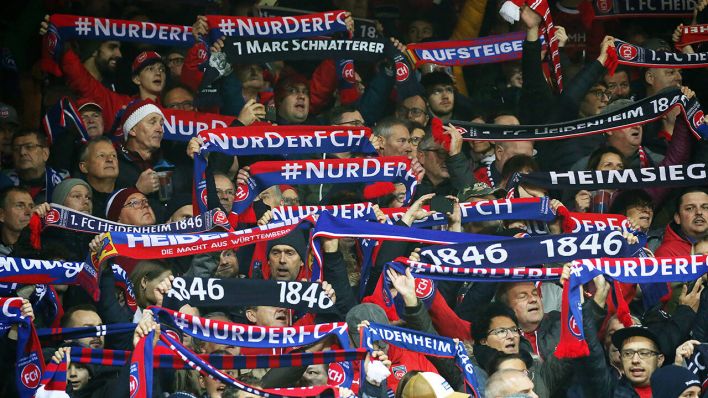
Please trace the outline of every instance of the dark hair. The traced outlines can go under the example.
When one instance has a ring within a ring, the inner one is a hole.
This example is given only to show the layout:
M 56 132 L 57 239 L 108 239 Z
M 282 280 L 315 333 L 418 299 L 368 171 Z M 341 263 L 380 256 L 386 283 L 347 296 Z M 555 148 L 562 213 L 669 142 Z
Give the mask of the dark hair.
M 610 213 L 615 214 L 625 214 L 628 208 L 635 205 L 648 203 L 650 207 L 654 207 L 652 198 L 646 191 L 639 189 L 635 189 L 629 190 L 622 191 L 616 195 L 610 208 Z
M 603 156 L 609 153 L 615 154 L 619 156 L 625 169 L 627 167 L 626 160 L 623 154 L 617 149 L 611 146 L 605 146 L 599 148 L 592 152 L 588 160 L 586 168 L 588 170 L 596 170 Z
M 60 324 L 62 328 L 66 327 L 70 324 L 71 316 L 78 311 L 89 311 L 94 312 L 98 314 L 97 308 L 92 304 L 79 304 L 72 307 L 64 313 L 61 319 Z
M 32 135 L 34 135 L 41 146 L 46 147 L 48 144 L 46 135 L 42 133 L 36 129 L 21 129 L 13 134 L 12 137 L 11 143 L 14 143 L 17 138 Z
M 166 264 L 158 260 L 143 260 L 138 262 L 134 270 L 130 275 L 130 279 L 133 284 L 137 305 L 144 309 L 151 303 L 148 303 L 143 290 L 141 287 L 141 281 L 145 278 L 148 280 L 153 280 L 165 272 L 171 270 Z
M 499 370 L 499 366 L 505 361 L 515 359 L 522 360 L 525 364 L 527 369 L 531 369 L 534 362 L 532 357 L 527 351 L 521 350 L 517 353 L 506 353 L 499 351 L 494 352 L 490 358 L 485 365 L 485 369 L 488 375 L 492 375 L 494 373 Z
M 474 315 L 470 325 L 471 337 L 477 342 L 487 337 L 487 336 L 492 319 L 496 317 L 506 317 L 511 319 L 516 324 L 518 324 L 515 314 L 508 306 L 500 302 L 494 302 L 487 305 L 477 312 Z
M 360 110 L 356 106 L 349 104 L 351 105 L 344 105 L 335 107 L 329 111 L 328 115 L 328 119 L 330 124 L 338 124 L 342 122 L 342 115 L 345 113 L 357 112 Z
M 433 86 L 438 85 L 448 85 L 455 86 L 451 76 L 444 72 L 440 71 L 436 71 L 423 75 L 420 82 L 426 91 L 426 94 L 428 97 Z
M 176 82 L 176 83 L 171 84 L 169 88 L 165 90 L 164 91 L 161 99 L 164 105 L 164 100 L 169 92 L 175 89 L 182 89 L 186 91 L 191 95 L 194 97 L 195 95 L 194 90 L 193 90 L 188 86 L 180 82 Z
M 506 180 L 511 177 L 514 173 L 518 172 L 524 169 L 529 169 L 532 171 L 537 171 L 541 169 L 538 164 L 531 156 L 520 154 L 512 157 L 507 160 L 503 166 L 501 176 L 502 180 Z
M 10 193 L 15 192 L 25 193 L 31 196 L 30 192 L 25 188 L 20 186 L 10 186 L 3 188 L 0 192 L 0 206 L 3 210 L 4 209 L 6 205 L 6 200 Z
M 690 193 L 697 193 L 695 192 L 703 193 L 708 195 L 708 187 L 688 187 L 682 191 L 676 202 L 675 213 L 677 214 L 679 213 L 682 202 L 684 196 Z

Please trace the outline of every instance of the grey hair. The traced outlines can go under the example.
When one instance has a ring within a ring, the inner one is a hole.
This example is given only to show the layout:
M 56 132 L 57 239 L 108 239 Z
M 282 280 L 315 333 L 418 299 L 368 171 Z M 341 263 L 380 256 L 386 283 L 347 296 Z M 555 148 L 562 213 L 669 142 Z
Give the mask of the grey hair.
M 487 381 L 485 388 L 485 398 L 503 398 L 507 396 L 511 393 L 510 389 L 514 387 L 513 380 L 514 376 L 522 376 L 526 377 L 522 371 L 514 369 L 503 369 L 492 374 Z
M 407 120 L 401 119 L 391 116 L 392 117 L 387 117 L 378 122 L 374 128 L 374 135 L 380 136 L 384 138 L 388 138 L 392 133 L 392 128 L 399 125 L 403 126 L 410 130 L 409 126 L 410 124 Z

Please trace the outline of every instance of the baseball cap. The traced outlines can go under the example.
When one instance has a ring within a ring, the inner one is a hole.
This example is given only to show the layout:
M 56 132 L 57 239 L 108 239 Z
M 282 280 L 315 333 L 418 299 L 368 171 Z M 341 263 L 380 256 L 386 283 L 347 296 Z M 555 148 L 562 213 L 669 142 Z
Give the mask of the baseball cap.
M 661 345 L 659 340 L 656 335 L 652 331 L 647 328 L 643 326 L 637 325 L 632 326 L 623 328 L 618 330 L 613 334 L 612 338 L 612 342 L 615 347 L 621 350 L 623 344 L 628 338 L 637 336 L 644 337 L 654 342 L 660 352 L 661 350 Z
M 651 377 L 651 388 L 653 397 L 672 398 L 678 398 L 687 389 L 694 386 L 701 387 L 701 383 L 697 375 L 686 368 L 672 364 L 655 370 Z
M 466 398 L 471 396 L 465 393 L 456 392 L 443 377 L 435 373 L 429 372 L 421 372 L 412 377 L 405 386 L 402 392 L 402 398 Z
M 471 186 L 467 186 L 458 192 L 457 198 L 462 202 L 466 201 L 471 197 L 482 197 L 490 195 L 494 195 L 498 197 L 497 193 L 502 192 L 504 189 L 497 188 L 493 188 L 487 184 L 483 182 L 478 182 Z
M 139 54 L 134 60 L 132 64 L 131 70 L 133 75 L 137 75 L 144 68 L 148 66 L 156 63 L 160 63 L 165 64 L 161 56 L 157 52 L 153 51 L 144 51 Z
M 4 103 L 0 103 L 0 123 L 5 124 L 12 124 L 19 127 L 19 120 L 17 112 L 14 107 Z

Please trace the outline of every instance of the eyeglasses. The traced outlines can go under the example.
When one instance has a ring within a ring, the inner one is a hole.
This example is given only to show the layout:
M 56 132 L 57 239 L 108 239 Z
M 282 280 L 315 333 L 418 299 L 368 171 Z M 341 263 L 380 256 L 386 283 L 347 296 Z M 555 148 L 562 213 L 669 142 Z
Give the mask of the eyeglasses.
M 133 199 L 124 205 L 123 207 L 130 207 L 134 209 L 139 209 L 145 207 L 147 207 L 149 203 L 147 199 Z
M 414 145 L 418 145 L 422 140 L 422 137 L 413 137 L 409 139 L 409 142 Z
M 595 95 L 597 99 L 602 99 L 603 96 L 606 96 L 608 99 L 612 97 L 611 96 L 612 92 L 609 90 L 596 89 L 596 90 L 589 91 L 589 93 Z
M 295 206 L 299 205 L 299 198 L 295 197 L 287 198 L 284 197 L 282 200 L 284 206 Z
M 189 100 L 187 100 L 182 102 L 165 104 L 165 107 L 170 109 L 189 110 L 193 110 L 194 108 L 193 101 Z
M 433 152 L 440 158 L 444 158 L 448 156 L 449 155 L 448 152 L 443 149 L 419 149 L 420 151 L 427 152 Z
M 38 144 L 21 144 L 19 145 L 13 145 L 12 147 L 12 151 L 20 153 L 23 149 L 29 152 L 34 150 L 45 146 Z
M 622 359 L 632 359 L 637 353 L 641 359 L 645 360 L 652 357 L 660 355 L 660 353 L 649 349 L 633 350 L 628 349 L 626 350 L 621 350 L 620 352 Z
M 489 336 L 493 335 L 497 337 L 498 338 L 505 338 L 510 335 L 513 336 L 519 336 L 521 332 L 519 328 L 513 327 L 511 328 L 498 328 L 490 330 L 487 335 Z
M 426 110 L 419 108 L 409 108 L 404 106 L 400 106 L 398 110 L 398 113 L 400 117 L 420 117 L 426 114 Z
M 526 370 L 522 370 L 522 374 L 523 372 L 529 379 L 533 381 L 535 376 L 535 374 L 533 370 L 529 369 L 524 369 Z

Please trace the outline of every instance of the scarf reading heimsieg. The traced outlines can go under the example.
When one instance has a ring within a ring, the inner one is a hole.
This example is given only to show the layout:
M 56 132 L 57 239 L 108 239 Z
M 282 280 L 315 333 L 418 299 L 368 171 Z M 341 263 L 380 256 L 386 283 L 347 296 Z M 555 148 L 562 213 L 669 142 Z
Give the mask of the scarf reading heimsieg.
M 95 267 L 89 263 L 85 262 L 73 262 L 54 260 L 47 260 L 31 259 L 8 257 L 0 257 L 0 282 L 18 283 L 25 284 L 44 284 L 57 285 L 61 284 L 76 285 L 81 285 L 96 302 L 99 296 L 98 281 L 98 273 Z
M 416 67 L 425 63 L 430 63 L 447 66 L 472 65 L 491 63 L 497 63 L 522 59 L 522 44 L 525 39 L 526 34 L 522 32 L 515 32 L 501 35 L 490 36 L 469 40 L 412 43 L 407 45 L 408 53 L 414 61 Z
M 197 278 L 187 278 L 177 277 L 172 282 L 172 287 L 164 299 L 163 306 L 167 308 L 178 309 L 183 305 L 188 304 L 192 306 L 202 308 L 232 306 L 244 307 L 258 305 L 294 309 L 301 312 L 328 313 L 337 311 L 334 303 L 322 288 L 320 283 L 291 281 L 291 282 L 268 280 Z M 225 291 L 234 292 L 239 292 L 238 295 L 229 295 L 228 303 L 224 303 Z
M 269 155 L 276 153 L 285 155 L 296 154 L 351 152 L 375 154 L 376 150 L 370 142 L 371 130 L 365 127 L 359 128 L 344 128 L 340 126 L 273 126 L 269 125 L 213 129 L 200 132 L 199 137 L 203 139 L 204 143 L 200 149 L 200 153 L 194 158 L 194 185 L 197 197 L 202 199 L 196 201 L 199 212 L 205 212 L 207 203 L 206 183 L 204 178 L 207 162 L 206 157 L 209 152 L 217 152 L 232 156 L 261 155 Z M 264 162 L 258 162 L 251 167 L 250 175 L 254 174 L 253 167 Z M 236 199 L 240 198 L 242 194 L 240 187 Z
M 632 169 L 601 171 L 597 170 L 558 172 L 553 171 L 547 172 L 534 172 L 526 174 L 516 174 L 511 178 L 514 185 L 522 184 L 556 190 L 571 189 L 575 190 L 582 189 L 593 191 L 601 189 L 642 189 L 656 187 L 676 187 L 708 185 L 708 173 L 705 162 L 694 164 L 663 166 L 638 169 Z
M 216 228 L 228 231 L 231 227 L 225 213 L 219 209 L 208 210 L 202 214 L 182 220 L 166 224 L 138 226 L 123 224 L 103 219 L 56 204 L 51 204 L 51 209 L 44 218 L 45 227 L 55 227 L 73 231 L 97 234 L 108 232 L 143 233 L 145 234 L 156 233 L 188 234 L 209 232 Z
M 554 354 L 559 358 L 571 358 L 589 355 L 589 351 L 584 335 L 580 291 L 582 285 L 590 281 L 596 276 L 603 275 L 610 280 L 629 283 L 682 282 L 693 281 L 708 271 L 707 256 L 690 256 L 688 257 L 630 258 L 609 258 L 587 259 L 573 262 L 569 279 L 564 285 L 561 320 L 562 324 L 560 341 Z
M 457 365 L 464 377 L 466 392 L 477 398 L 481 397 L 478 392 L 479 387 L 474 369 L 463 343 L 460 341 L 456 343 L 451 338 L 433 335 L 409 329 L 394 326 L 371 323 L 368 327 L 363 327 L 361 333 L 361 346 L 366 348 L 371 352 L 375 350 L 373 342 L 381 340 L 407 350 L 444 358 L 454 358 Z M 360 380 L 366 380 L 364 373 L 364 367 L 362 364 L 361 369 L 362 375 Z M 451 387 L 447 385 L 447 390 L 454 391 Z
M 337 159 L 300 160 L 290 161 L 271 161 L 257 162 L 250 166 L 250 176 L 246 184 L 239 184 L 232 211 L 237 214 L 243 213 L 260 193 L 271 186 L 284 184 L 293 185 L 331 183 L 335 184 L 376 182 L 380 181 L 405 184 L 406 190 L 405 203 L 412 198 L 417 181 L 412 169 L 410 159 L 402 156 L 393 156 L 389 157 Z
M 703 68 L 708 66 L 708 52 L 696 53 L 678 53 L 652 50 L 628 43 L 615 38 L 615 46 L 617 57 L 617 61 L 621 64 L 638 67 L 659 68 Z
M 286 235 L 303 223 L 314 223 L 312 218 L 308 217 L 303 219 L 295 219 L 237 231 L 220 233 L 186 234 L 150 234 L 111 232 L 103 234 L 100 250 L 92 256 L 91 260 L 93 264 L 97 265 L 112 257 L 121 256 L 136 259 L 170 258 L 225 250 L 272 239 L 276 239 Z
M 695 97 L 690 100 L 681 93 L 679 89 L 671 89 L 659 93 L 612 112 L 591 117 L 565 122 L 541 125 L 520 125 L 512 126 L 504 125 L 482 124 L 463 121 L 450 121 L 461 133 L 464 140 L 490 140 L 494 141 L 509 140 L 552 140 L 563 139 L 601 133 L 609 131 L 638 125 L 642 125 L 658 119 L 675 107 L 679 107 L 692 133 L 699 139 L 703 137 L 699 128 L 702 124 L 703 112 L 700 105 Z M 433 126 L 433 134 L 439 142 L 449 141 L 449 137 L 442 133 L 442 123 Z
M 534 265 L 556 262 L 567 262 L 574 259 L 608 257 L 629 257 L 642 248 L 638 245 L 629 245 L 620 231 L 567 234 L 501 240 L 496 242 L 480 242 L 426 247 L 421 253 L 421 261 L 440 266 L 464 267 L 488 265 L 502 267 L 510 267 Z
M 699 25 L 685 25 L 681 30 L 681 35 L 679 41 L 675 44 L 676 48 L 680 50 L 684 47 L 690 45 L 703 42 L 708 41 L 708 24 L 701 24 Z
M 491 201 L 487 200 L 459 203 L 463 223 L 496 220 L 533 220 L 547 222 L 553 221 L 556 217 L 549 205 L 550 197 L 524 198 L 500 199 Z M 411 226 L 422 228 L 448 224 L 448 219 L 443 213 L 435 212 L 422 219 L 415 220 Z M 401 208 L 385 208 L 381 209 L 388 218 L 388 222 L 392 224 L 400 220 L 409 208 Z M 423 206 L 424 210 L 429 210 L 429 206 Z
M 276 39 L 299 38 L 315 36 L 326 36 L 339 32 L 347 32 L 347 27 L 345 22 L 346 16 L 345 11 L 341 10 L 330 11 L 294 16 L 270 17 L 246 17 L 211 15 L 206 16 L 207 22 L 210 27 L 210 41 L 215 41 L 223 36 L 227 38 L 234 37 L 245 38 Z
M 11 298 L 0 298 L 0 305 L 3 309 L 0 313 L 0 335 L 4 336 L 9 332 L 13 325 L 17 325 L 17 350 L 15 372 L 18 393 L 21 398 L 29 398 L 33 396 L 40 383 L 44 367 L 44 361 L 42 353 L 42 349 L 31 318 L 23 316 L 21 310 L 23 299 L 18 297 Z
M 57 60 L 63 55 L 63 42 L 67 40 L 82 39 L 101 41 L 115 41 L 148 43 L 161 46 L 178 47 L 191 47 L 194 43 L 194 38 L 192 34 L 192 27 L 159 23 L 112 19 L 88 16 L 54 14 L 50 16 L 48 32 L 44 35 L 42 45 L 42 56 L 40 63 L 42 70 L 57 76 L 62 76 L 61 70 L 57 64 Z

